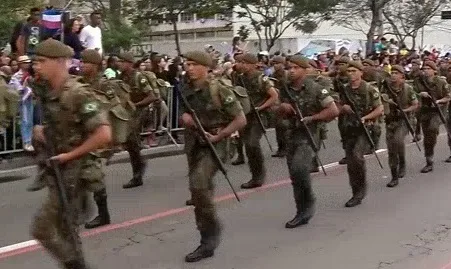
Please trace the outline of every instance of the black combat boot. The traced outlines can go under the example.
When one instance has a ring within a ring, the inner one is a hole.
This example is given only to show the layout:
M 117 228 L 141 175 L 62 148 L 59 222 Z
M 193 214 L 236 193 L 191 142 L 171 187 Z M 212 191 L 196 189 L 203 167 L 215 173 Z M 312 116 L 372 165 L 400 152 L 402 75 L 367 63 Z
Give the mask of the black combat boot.
M 211 257 L 214 255 L 214 250 L 219 246 L 222 229 L 222 227 L 220 224 L 214 228 L 207 232 L 201 232 L 201 237 L 200 246 L 195 250 L 187 255 L 186 254 L 185 261 L 189 263 L 197 262 L 203 259 Z
M 451 156 L 449 157 L 444 161 L 447 163 L 451 163 Z
M 67 269 L 89 269 L 89 268 L 86 264 L 82 259 L 78 259 L 80 260 L 74 260 L 67 262 L 64 263 L 64 268 Z
M 392 168 L 391 171 L 392 176 L 392 180 L 386 185 L 387 187 L 392 188 L 398 185 L 399 183 L 398 177 L 399 179 L 398 173 L 398 169 L 396 168 Z
M 247 182 L 242 184 L 241 187 L 243 189 L 250 189 L 257 188 L 262 186 L 264 182 L 261 180 L 257 180 L 251 179 L 251 180 Z
M 313 157 L 312 162 L 312 166 L 310 170 L 310 173 L 314 173 L 319 172 L 319 164 L 316 157 Z
M 187 199 L 185 204 L 187 205 L 185 206 L 193 206 L 194 204 L 193 200 L 191 199 L 188 200 Z
M 297 213 L 293 219 L 289 221 L 285 224 L 285 228 L 292 229 L 298 227 L 302 225 L 306 225 L 315 214 L 315 203 L 316 199 L 315 199 L 311 185 L 311 180 L 306 180 L 302 184 L 302 186 L 297 186 L 293 185 L 293 191 L 296 205 Z
M 428 173 L 432 171 L 433 171 L 433 162 L 431 160 L 427 160 L 426 165 L 420 172 L 423 173 Z
M 351 186 L 352 190 L 353 196 L 345 205 L 345 207 L 351 208 L 361 204 L 363 199 L 364 198 L 366 194 L 366 190 L 367 186 L 366 187 L 366 182 L 364 182 L 363 181 L 362 186 Z
M 347 160 L 346 157 L 343 157 L 338 163 L 341 165 L 343 165 L 347 164 Z
M 399 168 L 398 173 L 398 178 L 403 178 L 405 177 L 406 169 L 406 165 L 405 156 L 400 156 Z
M 272 154 L 272 157 L 281 158 L 285 157 L 286 155 L 286 150 L 283 148 L 281 147 L 280 146 L 275 154 Z
M 143 185 L 143 180 L 142 180 L 145 170 L 146 164 L 143 162 L 137 162 L 136 164 L 132 163 L 133 177 L 129 182 L 123 185 L 124 190 L 125 189 L 137 187 Z
M 107 201 L 106 192 L 105 195 L 101 197 L 96 197 L 96 202 L 98 209 L 98 216 L 91 221 L 85 224 L 85 228 L 87 229 L 91 229 L 105 225 L 107 225 L 111 223 L 110 217 L 107 205 Z
M 38 171 L 38 174 L 32 183 L 27 187 L 27 191 L 29 192 L 33 192 L 38 191 L 44 188 L 45 188 L 46 185 L 43 179 L 45 168 L 43 168 Z

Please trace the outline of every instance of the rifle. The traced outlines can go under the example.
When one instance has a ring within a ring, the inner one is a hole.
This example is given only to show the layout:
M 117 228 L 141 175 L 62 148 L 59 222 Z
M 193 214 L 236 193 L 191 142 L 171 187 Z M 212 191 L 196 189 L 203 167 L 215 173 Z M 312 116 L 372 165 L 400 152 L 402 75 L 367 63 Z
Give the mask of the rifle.
M 262 119 L 253 102 L 251 98 L 249 96 L 249 98 L 251 109 L 256 117 L 258 121 L 265 139 L 267 142 L 271 152 L 274 152 L 271 144 L 268 138 L 267 134 L 266 129 L 264 126 Z M 239 76 L 242 86 L 247 89 L 241 74 Z
M 436 98 L 431 94 L 428 95 L 434 108 L 436 108 L 440 118 L 445 127 L 447 131 L 448 139 L 450 139 L 451 141 L 451 136 L 450 132 L 447 127 L 447 122 L 445 117 L 439 106 L 436 102 L 437 102 Z M 427 84 L 423 75 L 419 80 L 420 80 L 420 82 L 426 89 L 428 93 L 432 92 L 431 91 L 431 88 Z
M 324 174 L 325 175 L 327 176 L 327 174 L 318 153 L 320 148 L 318 147 L 310 130 L 307 125 L 303 120 L 304 118 L 300 109 L 298 103 L 294 97 L 289 91 L 288 87 L 284 82 L 284 86 L 283 88 L 289 99 L 291 104 L 295 110 L 297 118 L 302 124 L 307 133 L 307 138 L 309 143 L 311 147 L 315 153 L 315 157 L 318 162 L 319 163 Z
M 407 126 L 409 131 L 414 139 L 415 137 L 415 131 L 410 123 L 407 115 L 403 110 L 396 98 L 393 98 L 394 101 L 396 105 L 397 110 L 401 113 L 403 119 Z M 394 91 L 391 88 L 386 80 L 385 81 L 384 79 L 383 84 L 392 95 L 392 96 L 396 97 L 396 95 Z M 421 150 L 421 148 L 415 138 L 414 141 L 420 152 Z
M 184 105 L 193 118 L 196 125 L 196 127 L 203 140 L 207 143 L 210 150 L 220 170 L 226 179 L 236 198 L 239 203 L 240 199 L 233 186 L 228 176 L 227 171 L 224 164 L 220 158 L 214 146 L 211 141 L 207 138 L 206 132 L 201 123 L 195 111 L 191 106 L 186 98 L 186 97 L 182 92 L 182 90 L 177 87 L 176 87 L 179 94 Z M 181 81 L 181 85 L 183 86 L 185 85 L 182 79 Z
M 62 214 L 62 221 L 66 223 L 67 227 L 71 227 L 73 225 L 71 222 L 70 210 L 68 196 L 66 189 L 64 185 L 64 181 L 59 163 L 56 161 L 49 158 L 57 155 L 55 147 L 52 142 L 51 138 L 53 137 L 52 128 L 48 126 L 44 127 L 45 146 L 49 159 L 47 159 L 47 166 L 53 170 L 55 177 L 55 181 L 57 188 L 58 192 L 58 196 L 61 208 Z M 74 248 L 78 254 L 82 254 L 81 248 L 77 242 L 77 238 L 76 231 L 69 228 L 69 234 L 71 242 Z
M 342 87 L 342 92 L 347 100 L 352 110 L 356 116 L 360 126 L 363 128 L 366 137 L 369 143 L 370 143 L 371 149 L 377 160 L 381 168 L 384 169 L 375 149 L 375 145 L 368 130 L 365 125 L 362 121 L 361 118 L 362 118 L 360 114 L 358 112 L 357 108 L 355 104 L 350 97 L 347 91 L 346 87 Z

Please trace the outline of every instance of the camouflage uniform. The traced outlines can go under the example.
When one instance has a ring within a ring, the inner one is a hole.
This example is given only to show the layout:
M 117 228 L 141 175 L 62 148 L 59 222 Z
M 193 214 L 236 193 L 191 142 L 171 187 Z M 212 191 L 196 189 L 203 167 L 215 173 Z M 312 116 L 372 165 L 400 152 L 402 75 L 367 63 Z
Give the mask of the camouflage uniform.
M 340 70 L 340 73 L 336 74 L 336 75 L 332 80 L 334 93 L 332 94 L 339 97 L 340 92 L 343 90 L 344 84 L 348 83 L 349 79 L 348 75 L 342 70 Z M 340 135 L 343 149 L 345 149 L 345 141 L 346 139 L 344 129 L 344 116 L 345 115 L 341 114 L 338 117 L 338 128 Z M 337 63 L 348 64 L 350 58 L 346 57 L 342 57 Z M 340 164 L 346 164 L 347 160 L 346 161 L 346 156 L 339 161 Z
M 405 109 L 413 105 L 417 100 L 416 94 L 411 86 L 405 83 L 404 83 L 402 87 L 397 89 L 391 86 L 391 90 L 384 86 L 381 87 L 381 95 L 384 102 L 384 108 L 386 132 L 386 140 L 388 152 L 388 160 L 391 171 L 392 178 L 390 183 L 386 184 L 389 188 L 398 185 L 398 179 L 404 177 L 406 165 L 405 152 L 405 142 L 404 144 L 405 137 L 408 133 L 408 128 L 398 108 L 392 104 L 388 103 L 389 99 L 400 105 L 400 109 Z M 414 118 L 414 113 L 406 113 L 410 121 L 412 122 Z
M 244 143 L 247 157 L 248 157 L 249 166 L 252 176 L 251 180 L 241 185 L 242 188 L 253 188 L 261 186 L 266 181 L 266 168 L 264 162 L 264 158 L 261 147 L 260 142 L 263 132 L 254 112 L 252 112 L 246 115 L 247 119 L 247 125 L 240 133 Z M 240 86 L 246 88 L 250 99 L 256 107 L 264 103 L 268 95 L 268 90 L 274 87 L 274 86 L 271 80 L 260 71 L 255 71 L 243 77 L 239 81 Z
M 307 133 L 295 115 L 289 119 L 289 123 L 287 133 L 287 163 L 290 176 L 292 182 L 294 197 L 297 210 L 296 218 L 286 224 L 286 228 L 293 228 L 307 223 L 314 214 L 315 208 L 315 198 L 311 183 L 311 178 L 310 174 L 312 166 L 311 160 L 315 153 L 309 143 Z M 334 100 L 330 95 L 328 90 L 323 87 L 312 80 L 305 80 L 301 89 L 292 88 L 291 95 L 295 98 L 304 117 L 311 116 L 320 112 Z M 318 129 L 322 123 L 316 122 L 312 122 L 308 127 L 314 137 L 315 141 L 319 141 L 319 134 Z M 281 102 L 289 102 L 284 95 Z
M 431 99 L 421 97 L 420 118 L 421 125 L 424 136 L 424 140 L 423 142 L 425 151 L 426 165 L 420 172 L 424 173 L 432 172 L 433 166 L 434 149 L 437 142 L 437 137 L 439 133 L 439 128 L 442 122 L 436 108 L 433 107 Z M 423 78 L 418 78 L 414 83 L 414 88 L 417 93 L 423 92 L 427 92 L 437 100 L 450 96 L 450 90 L 446 81 L 438 76 L 434 76 L 430 81 L 426 81 L 427 87 L 426 87 L 419 81 Z M 440 108 L 443 114 L 446 115 L 447 105 Z
M 360 204 L 366 195 L 367 188 L 366 173 L 366 167 L 364 155 L 371 147 L 359 122 L 362 119 L 357 119 L 355 114 L 343 114 L 343 129 L 345 140 L 345 148 L 347 164 L 347 170 L 349 175 L 349 179 L 353 195 L 350 201 L 348 201 L 347 206 L 351 207 Z M 362 81 L 358 89 L 351 89 L 350 85 L 346 85 L 344 90 L 346 90 L 349 96 L 355 105 L 361 117 L 366 115 L 381 105 L 381 101 L 379 91 L 368 83 L 364 81 Z M 342 96 L 341 101 L 342 105 L 349 104 L 347 99 Z M 367 126 L 376 125 L 378 124 L 378 120 L 366 123 Z
M 283 119 L 277 119 L 275 127 L 276 137 L 277 142 L 278 146 L 278 151 L 272 156 L 275 157 L 284 157 L 286 154 L 287 149 L 286 142 L 287 138 L 286 134 L 288 125 L 288 121 Z M 286 71 L 282 70 L 283 71 L 274 72 L 273 77 L 278 80 L 273 84 L 275 84 L 275 88 L 279 89 L 283 89 L 283 88 L 288 86 L 288 75 Z
M 64 212 L 69 219 L 69 223 L 61 222 L 62 210 L 55 181 L 55 176 L 52 169 L 46 169 L 45 174 L 48 193 L 46 200 L 34 219 L 31 230 L 34 238 L 38 240 L 42 246 L 61 262 L 65 264 L 65 268 L 71 269 L 86 268 L 82 259 L 81 242 L 78 236 L 78 225 L 84 221 L 83 209 L 85 205 L 89 183 L 92 178 L 98 178 L 97 174 L 102 173 L 100 168 L 89 165 L 92 156 L 86 155 L 79 159 L 70 161 L 61 166 L 62 175 L 68 196 L 69 206 Z M 56 93 L 51 93 L 43 102 L 44 128 L 52 128 L 53 137 L 46 137 L 47 141 L 56 147 L 56 154 L 68 152 L 80 146 L 92 131 L 103 125 L 109 125 L 107 117 L 101 110 L 99 105 L 92 94 L 92 90 L 85 85 L 78 83 L 75 78 L 71 78 L 66 83 L 63 91 Z M 44 47 L 47 42 L 41 43 Z
M 214 185 L 213 178 L 219 169 L 206 142 L 199 136 L 198 131 L 190 128 L 185 128 L 185 150 L 187 158 L 189 170 L 189 186 L 193 203 L 195 207 L 194 211 L 197 227 L 201 235 L 201 246 L 195 251 L 187 256 L 186 261 L 194 262 L 213 255 L 213 252 L 219 244 L 222 226 L 218 218 L 216 210 L 213 202 L 214 190 Z M 227 126 L 238 115 L 242 113 L 243 109 L 230 87 L 226 87 L 222 84 L 210 78 L 204 86 L 196 89 L 189 85 L 184 85 L 183 92 L 188 102 L 199 118 L 202 125 L 206 131 L 212 134 L 217 134 L 219 130 Z M 227 138 L 214 144 L 214 146 L 219 156 L 223 161 L 227 159 Z M 214 82 L 219 94 L 219 99 L 212 98 L 211 89 Z M 185 57 L 189 58 L 191 54 L 193 62 L 201 53 L 192 54 L 186 52 Z M 187 109 L 182 105 L 182 112 Z
M 20 97 L 18 93 L 9 89 L 6 81 L 7 79 L 6 74 L 0 71 L 0 129 L 4 129 L 8 127 L 12 122 L 12 121 L 16 116 L 18 112 Z
M 140 153 L 141 148 L 140 135 L 142 123 L 148 116 L 148 107 L 137 107 L 131 118 L 130 123 L 130 134 L 125 144 L 127 150 L 130 156 L 131 166 L 132 164 L 133 178 L 128 183 L 123 185 L 124 188 L 130 188 L 140 186 L 143 184 L 143 176 L 145 172 L 145 167 L 146 165 Z M 145 75 L 137 71 L 133 71 L 133 73 L 129 76 L 122 75 L 121 79 L 130 86 L 131 92 L 130 94 L 132 101 L 136 103 L 142 100 L 150 94 L 156 95 L 153 89 Z

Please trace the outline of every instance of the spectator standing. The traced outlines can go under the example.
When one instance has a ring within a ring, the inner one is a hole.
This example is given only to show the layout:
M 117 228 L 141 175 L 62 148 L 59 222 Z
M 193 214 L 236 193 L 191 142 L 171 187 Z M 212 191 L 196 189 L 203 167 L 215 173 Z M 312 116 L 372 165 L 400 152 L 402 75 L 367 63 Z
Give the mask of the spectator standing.
M 27 81 L 29 76 L 29 71 L 31 63 L 31 59 L 27 56 L 20 56 L 18 59 L 19 71 L 14 74 L 11 79 L 9 83 L 13 88 L 19 92 L 21 98 L 20 105 L 21 130 L 21 134 L 23 145 L 24 151 L 35 151 L 31 143 L 32 141 L 33 117 L 33 104 L 32 89 L 28 85 Z
M 98 51 L 102 56 L 103 54 L 102 37 L 102 33 L 100 27 L 101 22 L 102 18 L 100 12 L 93 12 L 90 16 L 90 25 L 84 26 L 80 33 L 79 38 L 84 48 L 88 49 L 92 49 Z
M 34 56 L 36 46 L 43 40 L 44 30 L 40 20 L 41 12 L 40 8 L 32 8 L 30 11 L 30 16 L 28 22 L 22 27 L 21 33 L 16 42 L 17 48 L 17 55 L 21 56 L 23 55 L 27 55 L 30 57 Z

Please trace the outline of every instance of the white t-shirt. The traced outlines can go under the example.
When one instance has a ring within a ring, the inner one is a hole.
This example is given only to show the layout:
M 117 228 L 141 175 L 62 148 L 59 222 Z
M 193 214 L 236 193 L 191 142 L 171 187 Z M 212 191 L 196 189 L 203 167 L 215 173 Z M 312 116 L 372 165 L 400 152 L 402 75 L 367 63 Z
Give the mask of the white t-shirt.
M 103 55 L 102 39 L 102 35 L 101 30 L 99 27 L 93 27 L 89 25 L 83 28 L 79 36 L 79 38 L 83 46 L 88 49 L 97 49 L 101 55 L 102 53 Z

